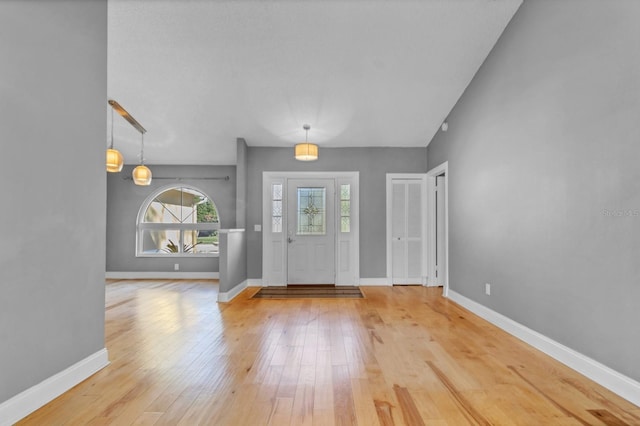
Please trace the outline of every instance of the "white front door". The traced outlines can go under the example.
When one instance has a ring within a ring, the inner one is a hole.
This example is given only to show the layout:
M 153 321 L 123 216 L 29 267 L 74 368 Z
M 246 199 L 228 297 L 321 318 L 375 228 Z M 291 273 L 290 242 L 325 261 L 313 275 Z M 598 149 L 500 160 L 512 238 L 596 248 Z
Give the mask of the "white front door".
M 304 284 L 335 284 L 335 246 L 335 179 L 289 179 L 287 183 L 287 222 L 286 226 L 287 238 L 287 285 Z

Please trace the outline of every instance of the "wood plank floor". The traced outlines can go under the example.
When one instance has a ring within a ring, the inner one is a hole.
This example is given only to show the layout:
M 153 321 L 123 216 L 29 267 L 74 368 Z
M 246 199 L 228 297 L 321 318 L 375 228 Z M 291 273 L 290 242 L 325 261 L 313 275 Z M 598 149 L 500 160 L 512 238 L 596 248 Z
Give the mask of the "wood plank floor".
M 365 425 L 640 425 L 640 409 L 440 296 L 441 289 L 418 287 L 363 287 L 364 299 L 334 299 L 287 300 L 249 299 L 257 289 L 248 289 L 229 304 L 216 304 L 218 285 L 211 281 L 130 280 L 108 282 L 106 295 L 106 344 L 112 364 L 23 420 L 20 425 Z

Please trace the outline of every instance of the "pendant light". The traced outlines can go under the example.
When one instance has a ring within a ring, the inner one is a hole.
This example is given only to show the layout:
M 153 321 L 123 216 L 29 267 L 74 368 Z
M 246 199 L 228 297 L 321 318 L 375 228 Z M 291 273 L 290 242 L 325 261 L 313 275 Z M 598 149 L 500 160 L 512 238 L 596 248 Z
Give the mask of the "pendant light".
M 145 186 L 151 185 L 152 178 L 152 174 L 150 169 L 144 165 L 144 134 L 145 133 L 141 132 L 141 147 L 140 160 L 141 164 L 134 169 L 132 173 L 133 180 L 136 185 Z
M 305 143 L 300 143 L 295 145 L 294 152 L 295 159 L 301 161 L 314 161 L 318 159 L 318 145 L 308 142 L 308 132 L 310 128 L 310 124 L 306 124 L 302 127 L 305 131 Z
M 150 184 L 152 179 L 152 174 L 149 168 L 144 165 L 144 133 L 146 133 L 146 129 L 126 110 L 117 102 L 111 99 L 107 101 L 112 108 L 112 134 L 111 149 L 113 146 L 113 110 L 115 110 L 138 131 L 141 133 L 141 143 L 140 164 L 133 170 L 132 175 L 134 183 L 138 185 L 146 186 Z M 120 168 L 113 171 L 120 171 L 122 168 L 122 157 L 120 153 L 114 150 L 120 158 Z M 109 149 L 107 152 L 107 160 L 109 160 Z M 109 165 L 109 161 L 107 161 L 107 165 Z
M 121 172 L 124 163 L 122 154 L 117 150 L 113 148 L 114 144 L 113 123 L 114 122 L 113 115 L 113 107 L 111 110 L 111 139 L 109 148 L 106 151 L 106 168 L 107 172 Z

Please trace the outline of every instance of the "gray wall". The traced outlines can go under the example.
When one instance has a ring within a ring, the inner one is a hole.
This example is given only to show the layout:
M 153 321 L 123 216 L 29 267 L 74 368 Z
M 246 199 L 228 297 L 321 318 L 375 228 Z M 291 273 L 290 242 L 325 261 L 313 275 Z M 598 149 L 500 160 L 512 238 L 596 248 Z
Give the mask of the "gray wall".
M 598 361 L 634 379 L 640 381 L 640 262 L 640 125 L 640 49 L 639 2 L 623 1 L 566 0 L 562 1 L 525 1 L 449 117 L 449 132 L 439 134 L 428 147 L 429 168 L 449 160 L 450 228 L 450 288 Z M 483 295 L 484 282 L 492 283 L 492 296 Z
M 262 171 L 360 171 L 360 276 L 364 278 L 377 278 L 386 277 L 386 173 L 397 173 L 426 172 L 427 160 L 426 148 L 320 148 L 319 159 L 313 162 L 303 162 L 293 159 L 293 148 L 268 148 L 248 147 L 248 189 L 247 228 L 248 252 L 248 278 L 262 278 L 262 233 L 253 231 L 253 224 L 262 224 Z
M 247 153 L 248 147 L 245 140 L 242 138 L 238 138 L 237 141 L 236 170 L 236 177 L 237 181 L 236 186 L 236 228 L 246 228 L 246 215 L 247 179 Z
M 236 219 L 236 170 L 235 166 L 182 166 L 148 165 L 155 178 L 149 186 L 138 186 L 128 179 L 134 166 L 125 166 L 120 173 L 109 173 L 107 180 L 107 225 L 106 270 L 112 272 L 174 272 L 174 263 L 179 263 L 181 272 L 219 272 L 219 258 L 186 257 L 158 258 L 135 257 L 136 220 L 139 210 L 142 204 L 150 194 L 159 188 L 176 184 L 190 185 L 200 189 L 211 197 L 218 210 L 222 228 L 234 228 Z M 189 179 L 187 177 L 223 177 L 230 176 L 229 181 L 221 180 Z M 184 178 L 180 180 L 166 179 L 156 179 L 160 177 Z
M 0 403 L 29 388 L 104 348 L 105 186 L 105 165 L 107 41 L 107 1 L 0 2 L 0 56 L 2 60 L 0 86 L 0 125 L 3 151 L 0 157 L 0 180 L 2 184 L 2 204 L 0 210 L 0 362 Z
M 233 230 L 230 232 L 224 232 L 220 233 L 220 268 L 219 293 L 227 293 L 247 279 L 247 255 L 246 232 Z

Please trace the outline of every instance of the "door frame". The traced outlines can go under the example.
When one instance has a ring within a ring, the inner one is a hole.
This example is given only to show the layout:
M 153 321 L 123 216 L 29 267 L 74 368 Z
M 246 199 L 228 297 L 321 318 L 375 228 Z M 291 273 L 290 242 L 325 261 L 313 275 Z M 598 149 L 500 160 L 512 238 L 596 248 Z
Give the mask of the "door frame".
M 428 229 L 427 271 L 428 275 L 427 284 L 432 286 L 436 284 L 435 275 L 436 239 L 436 205 L 435 200 L 436 194 L 435 189 L 436 177 L 444 174 L 444 183 L 445 187 L 444 200 L 444 229 L 445 273 L 443 279 L 443 296 L 448 297 L 449 289 L 449 205 L 449 180 L 448 161 L 445 162 L 433 168 L 427 172 L 428 213 L 427 217 Z
M 403 179 L 420 180 L 423 191 L 422 204 L 421 202 L 423 224 L 422 229 L 422 248 L 423 252 L 421 264 L 421 273 L 422 285 L 427 285 L 427 258 L 426 254 L 428 250 L 427 237 L 428 222 L 426 217 L 428 209 L 426 192 L 427 174 L 423 173 L 386 173 L 386 253 L 387 263 L 386 267 L 387 277 L 387 284 L 393 286 L 392 259 L 392 181 L 395 179 Z
M 288 248 L 286 231 L 287 221 L 287 210 L 286 198 L 283 198 L 282 215 L 282 228 L 284 232 L 278 233 L 271 232 L 271 222 L 272 184 L 283 184 L 283 193 L 287 193 L 289 179 L 333 179 L 335 183 L 334 197 L 335 247 L 335 285 L 359 285 L 359 172 L 265 172 L 263 173 L 262 188 L 263 192 L 262 215 L 262 286 L 287 286 L 288 256 Z M 340 233 L 340 191 L 338 187 L 342 184 L 351 184 L 350 233 Z M 346 257 L 348 268 L 340 261 Z M 275 267 L 270 270 L 269 266 Z

